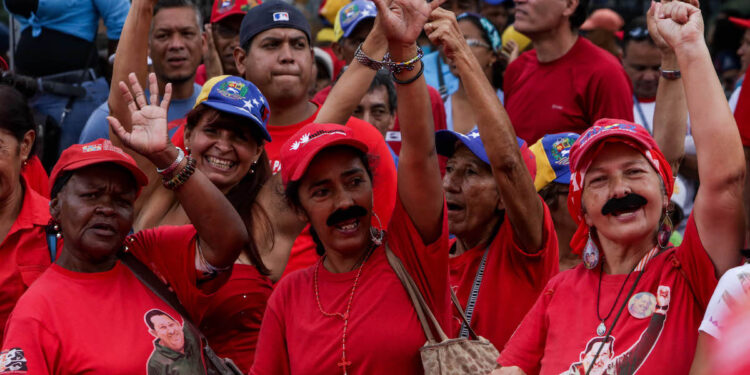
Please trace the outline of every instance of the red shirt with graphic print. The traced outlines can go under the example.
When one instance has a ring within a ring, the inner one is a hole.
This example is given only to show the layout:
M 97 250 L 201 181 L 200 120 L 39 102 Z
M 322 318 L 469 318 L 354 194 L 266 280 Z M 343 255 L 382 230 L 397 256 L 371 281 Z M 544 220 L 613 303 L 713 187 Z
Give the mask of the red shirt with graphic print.
M 682 245 L 663 251 L 648 262 L 632 295 L 645 292 L 658 297 L 660 288 L 669 301 L 663 308 L 655 298 L 648 316 L 637 318 L 625 307 L 610 337 L 596 362 L 592 374 L 609 373 L 688 374 L 693 359 L 700 323 L 717 282 L 713 264 L 701 243 L 694 219 L 690 216 Z M 600 266 L 590 271 L 580 264 L 577 268 L 560 273 L 553 278 L 501 353 L 497 363 L 503 366 L 518 366 L 528 374 L 583 374 L 604 339 L 595 333 L 600 321 L 597 317 L 597 300 Z M 634 271 L 629 279 L 624 275 L 602 275 L 599 314 L 604 318 L 614 305 L 614 310 L 605 323 L 610 326 L 639 273 Z M 627 278 L 623 291 L 618 298 L 618 292 Z
M 295 272 L 280 281 L 270 299 L 263 321 L 254 365 L 250 373 L 254 375 L 317 374 L 339 374 L 343 371 L 337 364 L 342 360 L 342 333 L 343 321 L 337 317 L 326 317 L 320 312 L 314 290 L 314 275 L 317 268 L 320 302 L 325 312 L 345 312 L 358 270 L 342 273 L 332 273 L 317 265 Z M 383 245 L 375 249 L 364 265 L 352 301 L 346 336 L 346 359 L 352 363 L 347 369 L 349 375 L 381 374 L 394 375 L 410 375 L 424 373 L 418 349 L 425 344 L 426 339 L 409 296 L 387 260 Z M 447 218 L 443 215 L 441 237 L 432 244 L 425 244 L 399 201 L 397 205 L 386 237 L 390 248 L 403 262 L 442 327 L 448 327 L 452 318 L 448 282 L 448 239 Z
M 551 62 L 540 63 L 534 50 L 526 52 L 508 66 L 504 76 L 505 107 L 518 137 L 524 139 L 528 144 L 532 144 L 546 134 L 565 132 L 582 133 L 600 118 L 612 118 L 633 121 L 633 104 L 631 84 L 620 62 L 608 52 L 596 46 L 582 36 L 565 55 Z
M 21 298 L 9 319 L 0 356 L 12 357 L 16 369 L 27 368 L 28 372 L 6 367 L 6 372 L 14 374 L 136 374 L 181 372 L 193 374 L 204 373 L 202 351 L 195 332 L 189 329 L 183 329 L 184 319 L 136 278 L 127 266 L 118 261 L 109 271 L 92 273 L 74 272 L 53 264 L 37 280 Z M 214 292 L 226 277 L 201 284 L 201 290 L 196 286 L 198 274 L 195 268 L 195 229 L 191 226 L 165 227 L 137 232 L 127 242 L 130 252 L 168 282 L 194 320 L 199 322 L 208 306 L 206 293 Z M 147 325 L 146 314 L 155 308 L 164 313 L 149 319 L 155 328 Z M 182 351 L 170 349 L 182 346 Z
M 387 228 L 391 218 L 396 199 L 396 168 L 389 150 L 382 136 L 376 128 L 370 124 L 351 116 L 345 125 L 351 128 L 355 137 L 367 145 L 371 170 L 373 174 L 374 211 L 379 218 L 383 228 Z M 281 146 L 301 128 L 313 122 L 317 115 L 317 111 L 313 115 L 299 123 L 286 126 L 267 126 L 268 131 L 272 139 L 265 147 L 274 174 L 279 173 L 282 167 L 279 157 Z M 292 248 L 290 257 L 282 278 L 295 270 L 306 268 L 314 264 L 319 258 L 315 250 L 315 245 L 309 231 L 308 225 L 296 240 Z
M 509 220 L 505 220 L 490 244 L 483 276 L 471 321 L 471 325 L 477 334 L 486 338 L 500 351 L 534 303 L 548 281 L 559 272 L 558 244 L 553 222 L 547 205 L 542 203 L 544 207 L 543 242 L 541 249 L 533 254 L 523 249 L 518 243 L 511 224 Z M 476 275 L 487 247 L 481 245 L 450 259 L 450 283 L 465 311 L 471 293 Z M 456 332 L 460 330 L 461 320 L 457 314 L 454 320 Z

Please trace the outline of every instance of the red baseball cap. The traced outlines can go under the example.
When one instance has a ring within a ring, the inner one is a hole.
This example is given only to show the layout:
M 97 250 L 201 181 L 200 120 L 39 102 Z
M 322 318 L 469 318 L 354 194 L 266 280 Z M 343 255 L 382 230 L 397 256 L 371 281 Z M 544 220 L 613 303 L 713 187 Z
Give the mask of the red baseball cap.
M 746 19 L 735 17 L 728 17 L 729 21 L 730 21 L 736 25 L 745 28 L 750 28 L 750 19 Z
M 262 3 L 262 0 L 215 0 L 212 9 L 210 20 L 211 23 L 215 23 L 231 15 L 245 15 L 249 9 Z
M 282 181 L 285 186 L 290 182 L 297 181 L 303 177 L 310 163 L 315 156 L 324 149 L 330 147 L 340 145 L 344 145 L 353 147 L 365 153 L 369 152 L 366 144 L 355 138 L 352 129 L 347 127 L 335 124 L 316 124 L 312 123 L 305 126 L 298 131 L 284 143 L 280 151 Z
M 52 190 L 56 180 L 63 172 L 71 171 L 95 164 L 106 163 L 115 163 L 128 169 L 132 174 L 138 185 L 138 190 L 137 194 L 139 194 L 142 187 L 148 184 L 148 178 L 139 168 L 133 158 L 118 147 L 114 146 L 110 140 L 102 139 L 97 140 L 84 144 L 74 144 L 63 151 L 54 167 L 50 176 L 50 190 Z
M 600 119 L 594 125 L 584 132 L 572 146 L 569 154 L 571 174 L 570 187 L 568 198 L 568 209 L 574 221 L 578 224 L 578 228 L 571 241 L 571 249 L 576 253 L 580 254 L 587 240 L 589 229 L 584 220 L 581 199 L 585 174 L 594 159 L 606 144 L 616 143 L 628 145 L 643 155 L 659 175 L 664 185 L 668 199 L 672 195 L 674 188 L 674 179 L 670 165 L 659 148 L 656 142 L 650 134 L 643 126 L 623 120 L 613 119 Z

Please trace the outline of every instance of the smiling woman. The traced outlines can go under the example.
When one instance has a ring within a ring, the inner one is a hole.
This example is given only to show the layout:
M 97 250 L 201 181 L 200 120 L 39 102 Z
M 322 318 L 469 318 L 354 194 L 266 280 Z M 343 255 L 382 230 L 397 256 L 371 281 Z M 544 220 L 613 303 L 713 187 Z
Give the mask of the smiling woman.
M 149 180 L 130 156 L 107 140 L 71 146 L 63 152 L 51 175 L 52 190 L 49 211 L 64 243 L 59 259 L 33 285 L 20 301 L 9 320 L 7 333 L 3 345 L 3 353 L 12 350 L 22 369 L 32 373 L 135 373 L 162 374 L 167 373 L 206 374 L 201 337 L 191 320 L 200 321 L 207 308 L 207 295 L 216 291 L 228 278 L 228 273 L 239 252 L 249 246 L 249 235 L 238 214 L 220 191 L 201 171 L 194 168 L 195 160 L 178 151 L 167 139 L 166 113 L 172 89 L 168 84 L 162 105 L 158 105 L 158 89 L 152 75 L 152 104 L 148 106 L 142 94 L 131 100 L 134 126 L 131 132 L 125 131 L 116 119 L 110 118 L 117 134 L 127 146 L 158 167 L 166 185 L 172 189 L 193 225 L 145 230 L 129 236 L 133 223 L 135 201 Z M 170 285 L 190 316 L 183 316 L 139 280 L 140 275 L 119 259 L 127 252 Z M 214 224 L 222 227 L 221 233 L 214 232 Z

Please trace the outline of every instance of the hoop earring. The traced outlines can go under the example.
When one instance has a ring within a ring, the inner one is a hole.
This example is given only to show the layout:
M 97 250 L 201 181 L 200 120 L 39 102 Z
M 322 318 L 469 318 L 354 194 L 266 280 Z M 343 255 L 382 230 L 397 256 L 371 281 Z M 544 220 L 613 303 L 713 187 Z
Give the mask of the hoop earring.
M 376 228 L 371 225 L 369 229 L 370 231 L 370 236 L 373 243 L 377 246 L 382 246 L 385 232 L 382 228 L 382 223 L 376 213 L 373 210 L 372 216 L 377 220 L 378 224 L 378 228 Z
M 593 228 L 589 229 L 588 239 L 582 253 L 583 262 L 585 267 L 588 269 L 592 269 L 596 267 L 599 263 L 600 251 L 597 246 L 591 235 Z

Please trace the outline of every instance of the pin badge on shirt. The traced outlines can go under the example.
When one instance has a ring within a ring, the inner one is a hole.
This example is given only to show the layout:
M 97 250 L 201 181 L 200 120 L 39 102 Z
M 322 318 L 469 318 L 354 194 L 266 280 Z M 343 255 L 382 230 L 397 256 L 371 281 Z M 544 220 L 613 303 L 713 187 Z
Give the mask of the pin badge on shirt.
M 632 296 L 628 303 L 628 310 L 631 315 L 632 316 L 638 319 L 644 319 L 651 316 L 654 312 L 656 308 L 656 297 L 652 294 L 648 292 L 641 292 Z

